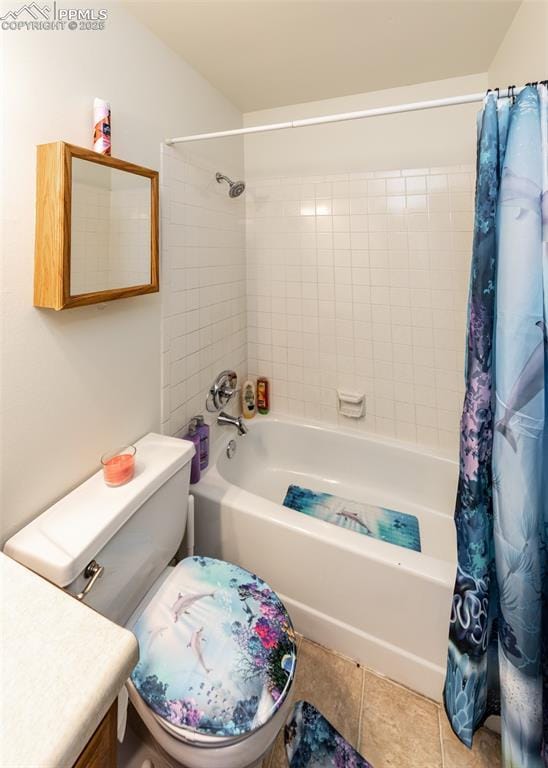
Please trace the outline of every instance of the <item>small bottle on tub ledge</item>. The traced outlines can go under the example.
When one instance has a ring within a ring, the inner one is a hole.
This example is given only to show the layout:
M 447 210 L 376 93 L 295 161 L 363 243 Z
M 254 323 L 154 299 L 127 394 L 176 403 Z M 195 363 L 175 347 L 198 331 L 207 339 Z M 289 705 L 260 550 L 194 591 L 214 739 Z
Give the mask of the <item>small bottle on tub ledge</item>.
M 257 409 L 259 413 L 265 415 L 269 413 L 270 407 L 269 380 L 265 377 L 259 377 L 257 380 Z
M 241 395 L 242 400 L 241 404 L 242 408 L 242 414 L 244 418 L 249 419 L 253 418 L 256 414 L 256 399 L 255 386 L 251 380 L 246 380 L 242 388 Z

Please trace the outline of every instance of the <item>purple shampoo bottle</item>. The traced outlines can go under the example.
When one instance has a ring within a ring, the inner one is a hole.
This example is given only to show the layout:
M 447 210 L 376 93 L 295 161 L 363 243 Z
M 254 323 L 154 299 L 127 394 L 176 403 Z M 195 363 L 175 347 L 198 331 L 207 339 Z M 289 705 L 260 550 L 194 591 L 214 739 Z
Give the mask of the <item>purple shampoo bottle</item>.
M 190 483 L 193 484 L 197 483 L 200 479 L 201 474 L 200 465 L 200 437 L 195 419 L 192 419 L 189 424 L 188 431 L 184 438 L 185 439 L 191 441 L 195 447 L 195 454 L 192 460 L 191 464 Z
M 193 418 L 197 427 L 197 431 L 200 437 L 200 470 L 203 471 L 208 467 L 209 461 L 209 436 L 210 430 L 209 425 L 206 424 L 203 415 L 198 415 Z

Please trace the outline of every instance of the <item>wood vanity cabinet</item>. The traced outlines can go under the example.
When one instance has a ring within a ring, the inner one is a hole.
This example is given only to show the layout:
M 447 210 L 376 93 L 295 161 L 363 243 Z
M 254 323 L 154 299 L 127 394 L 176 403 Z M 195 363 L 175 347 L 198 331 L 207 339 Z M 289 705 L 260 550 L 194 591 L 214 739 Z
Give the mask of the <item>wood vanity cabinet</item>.
M 73 768 L 116 768 L 117 762 L 117 701 L 116 699 L 75 763 Z

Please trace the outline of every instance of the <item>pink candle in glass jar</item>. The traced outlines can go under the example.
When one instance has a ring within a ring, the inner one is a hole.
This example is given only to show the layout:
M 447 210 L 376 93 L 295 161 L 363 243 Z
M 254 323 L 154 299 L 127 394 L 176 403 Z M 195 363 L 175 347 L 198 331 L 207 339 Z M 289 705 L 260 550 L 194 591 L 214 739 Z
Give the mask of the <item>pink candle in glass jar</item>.
M 136 450 L 135 446 L 131 445 L 118 450 L 104 454 L 101 458 L 101 462 L 103 466 L 104 481 L 109 486 L 119 486 L 131 480 L 134 474 L 135 466 L 135 458 Z

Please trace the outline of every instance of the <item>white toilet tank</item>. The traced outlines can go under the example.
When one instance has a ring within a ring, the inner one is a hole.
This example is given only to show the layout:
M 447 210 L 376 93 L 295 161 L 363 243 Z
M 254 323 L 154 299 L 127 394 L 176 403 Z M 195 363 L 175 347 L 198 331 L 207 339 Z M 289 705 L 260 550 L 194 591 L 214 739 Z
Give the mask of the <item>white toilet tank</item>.
M 120 487 L 107 487 L 100 471 L 44 512 L 6 542 L 4 550 L 6 554 L 71 593 L 76 594 L 83 590 L 88 580 L 82 576 L 88 564 L 94 560 L 105 569 L 84 599 L 85 603 L 119 624 L 124 625 L 142 598 L 176 553 L 184 534 L 187 517 L 190 463 L 195 451 L 193 444 L 187 441 L 151 433 L 138 440 L 134 479 Z

